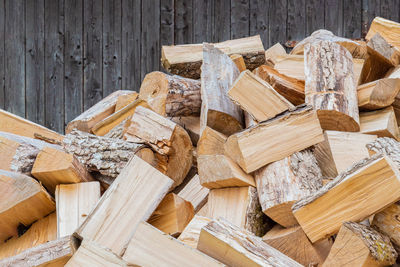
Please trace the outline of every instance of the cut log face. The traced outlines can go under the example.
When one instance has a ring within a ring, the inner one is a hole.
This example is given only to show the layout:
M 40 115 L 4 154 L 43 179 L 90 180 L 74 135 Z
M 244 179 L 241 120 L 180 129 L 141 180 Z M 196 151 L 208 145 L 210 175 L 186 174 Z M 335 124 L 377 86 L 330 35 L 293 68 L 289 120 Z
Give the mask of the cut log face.
M 140 222 L 122 258 L 131 264 L 135 264 L 141 266 L 186 266 L 190 267 L 205 266 L 211 267 L 224 265 L 210 257 L 164 233 L 145 222 Z
M 209 127 L 205 127 L 202 133 L 197 146 L 197 152 L 198 156 L 205 155 L 223 155 L 224 153 L 224 144 L 226 141 L 227 137 L 219 132 L 214 130 Z
M 327 259 L 326 260 L 323 265 L 324 267 L 333 266 L 346 266 L 350 267 L 355 266 L 388 266 L 394 264 L 398 255 L 394 249 L 388 237 L 381 234 L 371 228 L 358 223 L 350 222 L 345 222 L 341 227 L 334 244 Z
M 360 130 L 356 86 L 354 78 L 353 65 L 352 57 L 346 49 L 335 43 L 324 41 L 318 41 L 305 46 L 305 58 L 304 62 L 306 78 L 305 87 L 306 103 L 311 104 L 317 111 L 321 126 L 325 130 L 336 130 L 341 131 L 356 132 Z
M 395 66 L 399 64 L 400 58 L 400 52 L 398 48 L 394 47 L 390 44 L 382 37 L 380 33 L 376 33 L 376 34 L 372 36 L 372 37 L 368 42 L 368 46 L 375 50 L 376 51 L 388 60 Z
M 305 81 L 306 77 L 305 75 L 304 56 L 302 55 L 283 55 L 285 56 L 280 56 L 276 57 L 276 61 L 274 67 L 275 70 L 282 74 L 297 80 L 304 81 Z
M 247 70 L 240 74 L 228 92 L 228 96 L 244 110 L 250 114 L 256 121 L 262 121 L 267 120 L 289 109 L 294 109 L 293 105 L 273 89 L 272 86 L 254 74 Z
M 240 73 L 241 72 L 242 72 L 246 70 L 246 66 L 242 55 L 238 54 L 234 54 L 230 55 L 231 60 L 234 62 L 237 67 Z
M 261 239 L 221 218 L 220 219 L 212 221 L 202 228 L 197 249 L 229 266 L 294 266 L 303 266 L 282 253 L 270 246 Z
M 324 140 L 322 130 L 316 112 L 309 106 L 298 106 L 295 110 L 281 114 L 274 118 L 230 136 L 227 140 L 224 146 L 226 155 L 232 158 L 247 173 L 252 172 L 272 162 L 280 160 L 296 152 L 300 151 Z
M 194 44 L 188 45 L 184 45 L 162 46 L 162 56 L 161 61 L 164 68 L 171 73 L 185 77 L 195 79 L 200 79 L 200 68 L 202 64 L 203 57 L 202 44 Z M 265 51 L 260 36 L 256 35 L 251 37 L 225 41 L 220 43 L 215 43 L 214 46 L 228 55 L 237 54 L 242 55 L 247 69 L 252 70 L 265 63 Z
M 389 44 L 398 49 L 400 49 L 400 42 L 398 38 L 400 34 L 400 23 L 395 22 L 390 20 L 379 17 L 375 17 L 371 24 L 368 32 L 365 38 L 368 40 L 372 39 L 376 33 L 379 33 Z
M 380 137 L 390 137 L 395 139 L 399 139 L 400 135 L 399 134 L 399 129 L 394 111 L 391 106 L 384 109 L 375 111 L 360 113 L 360 132 L 368 134 L 374 134 Z
M 321 171 L 311 150 L 303 150 L 281 160 L 272 163 L 256 171 L 254 175 L 257 186 L 257 190 L 260 202 L 263 212 L 276 222 L 285 227 L 290 227 L 298 224 L 292 213 L 291 209 L 294 202 L 303 198 L 316 191 L 322 187 L 322 176 Z
M 209 193 L 209 189 L 202 186 L 200 183 L 199 175 L 196 174 L 186 185 L 178 194 L 178 196 L 188 201 L 193 205 L 194 211 L 195 213 L 201 209 L 205 204 L 207 201 Z
M 209 218 L 197 215 L 195 215 L 189 223 L 181 234 L 178 239 L 187 245 L 196 249 L 200 235 L 201 229 L 208 224 L 211 220 Z
M 200 137 L 200 117 L 192 116 L 187 116 L 185 117 L 171 117 L 170 119 L 177 124 L 186 130 L 186 131 L 189 135 L 193 145 L 196 147 Z
M 139 96 L 140 95 L 136 92 L 132 92 L 131 94 L 123 95 L 118 96 L 117 101 L 115 107 L 115 112 L 119 111 L 120 110 L 131 103 L 133 103 Z
M 325 137 L 325 141 L 315 145 L 314 154 L 320 167 L 324 177 L 335 177 L 340 173 L 348 169 L 353 164 L 369 156 L 369 153 L 365 145 L 375 140 L 377 137 L 376 135 L 356 133 L 332 131 L 325 131 L 324 135 Z
M 266 63 L 266 65 L 273 67 L 275 64 L 277 60 L 277 57 L 282 56 L 286 56 L 287 54 L 285 49 L 280 43 L 276 43 L 276 44 L 272 46 L 265 51 Z
M 331 182 L 327 184 L 315 193 L 310 195 L 295 203 L 292 208 L 294 215 L 308 237 L 313 243 L 337 233 L 343 221 L 361 221 L 367 218 L 371 215 L 389 206 L 398 200 L 400 195 L 400 174 L 398 168 L 387 156 L 377 155 L 371 158 L 363 160 L 355 164 L 345 172 L 342 173 Z
M 358 86 L 357 90 L 358 96 L 358 104 L 360 109 L 367 110 L 375 110 L 379 109 L 384 108 L 391 105 L 394 101 L 400 90 L 400 79 L 394 78 L 384 78 L 375 81 Z
M 41 219 L 55 210 L 55 204 L 52 198 L 46 191 L 37 181 L 30 177 L 22 174 L 0 170 L 0 182 L 2 185 L 0 188 L 0 242 L 5 240 L 10 237 L 17 235 L 17 229 L 20 224 L 27 226 L 37 220 Z
M 203 44 L 203 59 L 201 79 L 201 92 L 202 104 L 200 122 L 201 131 L 207 126 L 208 126 L 226 135 L 232 134 L 242 129 L 242 117 L 243 115 L 241 109 L 230 100 L 227 94 L 232 85 L 239 75 L 239 72 L 236 66 L 230 58 L 220 50 L 209 44 Z

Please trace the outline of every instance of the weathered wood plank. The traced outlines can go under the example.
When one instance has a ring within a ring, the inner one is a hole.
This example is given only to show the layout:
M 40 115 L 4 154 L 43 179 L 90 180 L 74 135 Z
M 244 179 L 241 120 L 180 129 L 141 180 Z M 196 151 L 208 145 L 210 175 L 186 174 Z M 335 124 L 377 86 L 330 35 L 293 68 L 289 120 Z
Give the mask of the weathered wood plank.
M 5 81 L 4 77 L 5 73 L 4 69 L 5 63 L 5 44 L 4 42 L 0 42 L 0 108 L 4 110 L 5 96 Z M 5 0 L 0 0 L 0 40 L 4 40 L 5 38 Z
M 269 12 L 260 12 L 260 10 L 269 10 L 270 0 L 250 0 L 250 19 L 249 32 L 250 36 L 259 34 L 263 43 L 265 48 L 269 48 L 273 44 L 269 43 Z
M 231 38 L 234 39 L 238 38 L 247 37 L 249 36 L 249 23 L 250 23 L 249 19 L 250 5 L 249 0 L 241 0 L 239 1 L 235 0 L 231 0 Z
M 325 9 L 324 8 L 324 1 L 316 0 L 308 0 L 310 1 L 306 1 L 306 19 L 305 32 L 306 36 L 308 36 L 315 31 L 319 29 L 321 29 L 325 27 L 324 22 L 324 16 L 321 16 L 320 12 Z
M 343 31 L 343 37 L 354 38 L 360 38 L 361 36 L 361 13 L 362 8 L 361 4 L 361 0 L 355 0 L 353 1 L 344 1 L 343 4 L 343 15 L 345 19 L 344 18 Z M 329 12 L 329 10 L 326 11 Z
M 380 16 L 380 6 L 381 0 L 362 0 L 362 36 L 365 37 L 368 31 L 372 21 L 376 16 Z
M 343 0 L 325 0 L 325 10 L 324 8 L 325 16 L 325 29 L 332 31 L 335 35 L 339 36 L 343 36 Z
M 193 1 L 193 10 L 196 10 L 193 13 L 193 42 L 196 43 L 209 42 L 213 42 L 212 34 L 213 24 L 214 4 L 213 0 L 205 0 L 201 1 Z
M 293 40 L 300 41 L 305 37 L 306 17 L 305 0 L 288 0 L 287 7 L 287 39 L 289 40 Z
M 185 1 L 175 1 L 175 15 L 174 36 L 174 40 L 175 44 L 189 44 L 193 42 L 193 37 L 192 39 L 193 31 L 192 17 L 193 7 L 193 0 L 187 0 Z
M 380 3 L 381 4 L 380 9 L 380 16 L 387 19 L 396 21 L 397 23 L 399 20 L 399 15 L 400 2 L 397 0 L 381 0 Z
M 214 1 L 214 9 L 215 11 L 213 15 L 214 22 L 213 27 L 213 42 L 219 42 L 229 40 L 231 35 L 230 33 L 231 31 L 231 4 L 230 0 L 220 0 L 218 1 Z
M 175 19 L 174 14 L 175 16 L 174 9 L 174 0 L 160 0 L 160 39 L 161 45 L 173 45 L 174 43 L 174 33 Z
M 269 29 L 270 33 L 269 40 L 269 44 L 272 45 L 278 42 L 284 45 L 287 40 L 286 32 L 287 28 L 286 20 L 287 22 L 287 1 L 271 0 L 270 4 L 269 13 Z

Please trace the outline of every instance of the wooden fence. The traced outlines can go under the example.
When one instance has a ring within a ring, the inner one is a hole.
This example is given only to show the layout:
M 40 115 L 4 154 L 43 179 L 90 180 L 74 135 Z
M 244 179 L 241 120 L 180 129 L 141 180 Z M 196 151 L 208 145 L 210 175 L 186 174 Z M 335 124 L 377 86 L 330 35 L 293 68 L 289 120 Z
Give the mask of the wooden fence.
M 199 43 L 204 41 L 214 42 L 251 35 L 260 34 L 266 48 L 277 42 L 284 43 L 288 40 L 299 40 L 320 28 L 326 28 L 341 36 L 360 38 L 365 34 L 371 20 L 377 15 L 399 22 L 400 8 L 400 0 L 320 0 L 125 0 L 0 0 L 0 107 L 60 132 L 68 122 L 112 91 L 122 89 L 138 90 L 145 73 L 160 69 L 160 46 L 167 44 Z

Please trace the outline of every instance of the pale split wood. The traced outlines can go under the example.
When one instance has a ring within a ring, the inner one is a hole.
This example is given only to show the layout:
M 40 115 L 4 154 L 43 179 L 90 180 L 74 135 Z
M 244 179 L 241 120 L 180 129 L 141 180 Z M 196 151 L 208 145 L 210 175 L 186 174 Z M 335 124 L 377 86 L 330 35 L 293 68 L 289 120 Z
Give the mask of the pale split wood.
M 227 138 L 225 135 L 209 127 L 205 127 L 202 132 L 199 140 L 197 146 L 197 154 L 198 156 L 205 155 L 223 155 L 224 153 L 224 144 Z
M 185 186 L 178 194 L 178 196 L 188 201 L 193 205 L 195 213 L 201 209 L 205 204 L 207 201 L 209 193 L 209 189 L 202 186 L 200 183 L 199 175 L 196 174 Z
M 196 249 L 200 235 L 201 229 L 208 224 L 211 220 L 212 219 L 203 216 L 195 215 L 180 235 L 178 239 L 187 245 Z
M 367 134 L 374 134 L 380 137 L 390 137 L 398 140 L 400 137 L 399 129 L 393 107 L 391 106 L 384 109 L 373 111 L 360 113 L 360 132 Z
M 277 56 L 274 68 L 276 71 L 282 74 L 297 80 L 305 81 L 306 79 L 304 60 L 304 56 L 302 55 L 294 55 L 286 54 L 288 55 Z
M 375 17 L 371 24 L 368 32 L 365 38 L 369 40 L 377 33 L 378 33 L 391 45 L 396 48 L 400 49 L 400 42 L 398 38 L 400 34 L 400 23 L 396 22 L 380 17 Z
M 400 79 L 396 78 L 383 78 L 369 83 L 363 84 L 357 87 L 358 103 L 359 108 L 365 110 L 375 110 L 379 109 L 384 108 L 391 105 L 394 101 L 400 90 Z
M 399 64 L 400 60 L 400 53 L 399 48 L 395 47 L 394 47 L 386 41 L 384 37 L 378 32 L 370 38 L 367 45 L 372 48 L 387 59 L 395 66 Z
M 184 116 L 182 117 L 172 117 L 168 119 L 170 119 L 177 124 L 184 128 L 189 135 L 192 142 L 193 146 L 197 146 L 200 136 L 200 117 L 198 116 Z
M 241 72 L 242 72 L 246 70 L 246 66 L 242 55 L 238 54 L 234 54 L 230 55 L 231 60 L 234 62 L 237 67 L 240 73 Z
M 115 112 L 116 112 L 123 108 L 129 104 L 135 101 L 139 96 L 140 95 L 136 92 L 132 92 L 131 94 L 123 95 L 118 96 L 115 107 Z
M 360 77 L 359 84 L 367 83 L 383 78 L 390 69 L 394 66 L 392 62 L 379 52 L 370 46 L 367 46 L 368 57 L 365 61 Z
M 277 56 L 283 56 L 287 55 L 285 48 L 279 43 L 276 43 L 276 44 L 272 46 L 265 51 L 266 63 L 266 65 L 273 67 L 275 65 L 277 58 Z

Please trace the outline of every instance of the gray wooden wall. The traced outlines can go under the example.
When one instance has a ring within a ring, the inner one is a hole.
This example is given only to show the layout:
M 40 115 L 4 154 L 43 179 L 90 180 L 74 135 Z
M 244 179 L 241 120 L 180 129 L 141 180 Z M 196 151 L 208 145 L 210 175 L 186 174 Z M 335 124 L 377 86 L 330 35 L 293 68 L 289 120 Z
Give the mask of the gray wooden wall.
M 281 0 L 96 0 L 0 0 L 0 107 L 30 120 L 37 122 L 62 133 L 65 125 L 79 114 L 113 91 L 121 89 L 138 90 L 145 73 L 160 69 L 160 46 L 167 44 L 198 43 L 203 41 L 214 42 L 251 35 L 260 34 L 266 48 L 277 42 L 284 43 L 288 40 L 299 40 L 320 28 L 326 28 L 341 36 L 360 38 L 365 34 L 369 24 L 376 15 L 398 21 L 400 13 L 400 0 Z

